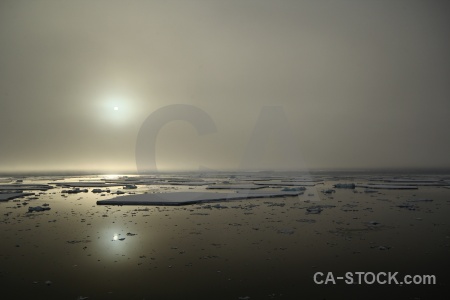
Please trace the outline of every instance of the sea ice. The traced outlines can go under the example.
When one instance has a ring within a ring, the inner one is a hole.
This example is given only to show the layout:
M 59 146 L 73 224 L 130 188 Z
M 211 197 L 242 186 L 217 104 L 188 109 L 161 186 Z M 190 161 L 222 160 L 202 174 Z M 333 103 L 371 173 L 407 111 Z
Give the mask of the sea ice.
M 194 204 L 198 203 L 246 199 L 255 198 L 284 197 L 282 196 L 298 196 L 302 192 L 280 192 L 258 191 L 250 191 L 242 193 L 220 193 L 198 192 L 176 192 L 164 193 L 128 195 L 106 200 L 101 200 L 97 201 L 97 205 L 153 205 L 172 206 Z
M 363 185 L 358 185 L 355 187 L 359 187 L 373 189 L 418 189 L 418 187 L 414 185 L 398 185 L 380 184 L 361 184 Z
M 58 186 L 69 187 L 107 187 L 120 186 L 124 184 L 116 183 L 115 183 L 95 182 L 58 182 L 54 183 L 51 183 Z
M 187 186 L 198 186 L 209 185 L 210 183 L 211 182 L 206 182 L 198 181 L 200 182 L 188 181 L 171 181 L 167 182 L 162 182 L 158 184 L 162 184 L 172 185 Z
M 50 210 L 51 208 L 47 206 L 45 207 L 38 206 L 34 207 L 28 207 L 28 212 L 40 212 Z
M 32 195 L 34 195 L 34 193 L 0 193 L 0 201 L 7 201 L 13 199 L 22 197 Z
M 306 189 L 306 188 L 302 186 L 300 187 L 291 187 L 293 188 L 286 187 L 281 190 L 282 191 L 287 191 L 291 192 L 300 191 L 305 191 Z M 314 196 L 314 194 L 308 194 L 308 196 Z
M 274 186 L 315 186 L 316 184 L 316 182 L 303 181 L 289 181 L 276 180 L 272 181 L 256 181 L 253 183 L 259 185 Z
M 416 210 L 416 206 L 408 203 L 404 203 L 404 204 L 397 205 L 397 207 L 402 208 L 404 208 L 410 210 Z
M 337 183 L 339 184 L 335 184 L 334 187 L 337 188 L 342 188 L 353 189 L 357 186 L 353 183 Z
M 110 190 L 109 189 L 105 189 L 103 190 L 99 188 L 96 188 L 92 190 L 92 193 L 110 193 Z
M 321 213 L 323 209 L 321 207 L 317 206 L 312 206 L 314 207 L 310 207 L 306 209 L 308 214 L 319 214 Z
M 431 202 L 434 200 L 432 199 L 424 198 L 426 199 L 412 199 L 406 201 L 408 202 Z
M 0 190 L 38 190 L 45 191 L 54 187 L 49 185 L 43 184 L 0 184 Z
M 328 189 L 326 190 L 322 190 L 322 193 L 326 194 L 330 194 L 335 192 L 336 191 L 332 189 Z
M 75 194 L 83 192 L 85 193 L 88 192 L 88 189 L 81 189 L 77 187 L 76 188 L 69 190 L 71 189 L 67 190 L 62 190 L 61 193 Z
M 213 184 L 215 185 L 210 185 L 206 188 L 209 189 L 249 189 L 247 190 L 254 189 L 259 189 L 267 187 L 263 185 L 249 184 Z
M 137 189 L 137 186 L 133 184 L 128 184 L 124 186 L 123 189 Z

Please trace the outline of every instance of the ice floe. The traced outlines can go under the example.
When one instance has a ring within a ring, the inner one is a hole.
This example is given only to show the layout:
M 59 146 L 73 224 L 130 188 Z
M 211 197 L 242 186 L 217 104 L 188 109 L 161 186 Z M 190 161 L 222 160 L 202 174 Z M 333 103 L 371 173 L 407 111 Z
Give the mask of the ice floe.
M 251 184 L 213 184 L 215 185 L 210 185 L 206 188 L 209 189 L 249 189 L 247 190 L 254 189 L 259 189 L 267 187 L 263 185 Z
M 91 192 L 94 193 L 110 193 L 110 189 L 105 189 L 95 188 L 94 190 L 93 188 Z
M 355 186 L 358 187 L 372 189 L 418 189 L 418 187 L 414 185 L 398 185 L 380 184 L 359 184 Z
M 45 191 L 53 188 L 53 186 L 44 184 L 0 184 L 0 190 L 36 190 Z
M 48 206 L 37 206 L 35 207 L 28 207 L 28 212 L 39 212 L 46 211 L 52 209 Z
M 67 190 L 62 190 L 61 193 L 75 194 L 83 192 L 83 193 L 87 193 L 88 191 L 88 189 L 81 189 L 77 187 L 78 188 L 75 188 Z
M 289 181 L 276 180 L 272 181 L 254 181 L 254 184 L 260 185 L 271 186 L 315 186 L 316 184 L 316 182 L 304 181 Z
M 123 184 L 119 183 L 115 183 L 95 182 L 55 182 L 57 183 L 50 183 L 58 186 L 69 187 L 79 187 L 77 188 L 84 187 L 105 187 L 122 186 Z
M 6 201 L 11 200 L 17 198 L 23 197 L 31 195 L 34 195 L 34 193 L 0 193 L 0 201 Z
M 335 188 L 340 188 L 353 189 L 357 186 L 353 183 L 339 183 L 334 185 Z
M 170 206 L 194 204 L 198 203 L 246 199 L 257 198 L 284 197 L 282 196 L 297 196 L 301 194 L 301 192 L 283 192 L 249 191 L 244 193 L 219 193 L 197 192 L 174 192 L 166 193 L 144 194 L 128 195 L 106 200 L 97 201 L 98 205 L 164 205 Z

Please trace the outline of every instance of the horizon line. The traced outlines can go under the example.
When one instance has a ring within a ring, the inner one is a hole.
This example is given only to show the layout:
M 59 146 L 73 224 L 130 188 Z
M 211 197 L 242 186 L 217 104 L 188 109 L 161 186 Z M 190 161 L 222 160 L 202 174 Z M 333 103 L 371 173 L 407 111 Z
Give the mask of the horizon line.
M 207 173 L 211 174 L 218 173 L 307 173 L 340 172 L 347 173 L 352 173 L 356 172 L 367 173 L 371 172 L 402 173 L 450 173 L 450 167 L 362 167 L 354 168 L 331 167 L 329 168 L 288 169 L 277 169 L 245 170 L 232 169 L 216 170 L 211 169 L 181 170 L 151 170 L 143 172 L 139 172 L 135 170 L 124 169 L 122 170 L 82 170 L 78 169 L 62 170 L 49 169 L 33 170 L 16 170 L 0 171 L 0 176 L 29 176 L 60 175 L 58 176 L 67 175 L 73 176 L 80 175 L 124 175 L 150 175 L 163 174 L 186 173 L 198 173 L 196 174 Z

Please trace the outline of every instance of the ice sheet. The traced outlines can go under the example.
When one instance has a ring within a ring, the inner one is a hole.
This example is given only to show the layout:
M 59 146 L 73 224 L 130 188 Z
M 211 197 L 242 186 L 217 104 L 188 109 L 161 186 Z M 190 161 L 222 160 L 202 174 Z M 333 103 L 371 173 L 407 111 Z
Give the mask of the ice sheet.
M 34 193 L 0 193 L 0 201 L 6 201 L 21 197 L 32 195 L 34 195 Z
M 361 185 L 357 185 L 356 187 L 368 188 L 373 189 L 418 189 L 418 187 L 413 185 L 398 185 L 380 184 L 365 184 Z
M 215 185 L 210 185 L 206 188 L 209 189 L 251 189 L 260 189 L 265 187 L 267 187 L 263 185 L 249 184 L 213 184 Z
M 70 187 L 106 187 L 121 186 L 124 185 L 119 183 L 115 183 L 95 182 L 89 182 L 83 181 L 85 182 L 62 182 L 52 183 L 59 186 Z
M 180 192 L 164 193 L 146 194 L 128 195 L 106 200 L 97 201 L 97 205 L 152 205 L 171 206 L 184 205 L 208 202 L 212 202 L 244 199 L 257 198 L 282 197 L 285 196 L 296 196 L 302 194 L 302 192 L 268 192 L 248 191 L 250 192 L 236 193 L 219 193 L 197 192 Z
M 300 181 L 294 181 L 296 182 L 290 181 L 284 181 L 278 180 L 276 181 L 257 181 L 254 183 L 258 185 L 277 186 L 315 186 L 316 183 L 314 182 Z
M 39 190 L 43 191 L 54 188 L 53 187 L 53 186 L 42 184 L 0 184 L 0 190 Z

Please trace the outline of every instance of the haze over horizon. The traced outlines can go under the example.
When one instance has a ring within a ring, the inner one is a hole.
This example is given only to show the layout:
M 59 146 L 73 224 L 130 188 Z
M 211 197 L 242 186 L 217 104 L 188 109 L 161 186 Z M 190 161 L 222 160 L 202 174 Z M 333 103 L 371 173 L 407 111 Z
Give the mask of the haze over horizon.
M 169 118 L 160 129 L 155 143 L 156 165 L 160 171 L 181 170 L 233 170 L 409 168 L 450 168 L 450 19 L 450 4 L 446 1 L 200 1 L 7 1 L 0 1 L 0 173 L 76 170 L 114 172 L 136 170 L 136 150 L 139 140 L 148 136 L 145 120 L 162 118 L 157 114 L 166 108 Z M 170 113 L 180 104 L 202 112 L 215 124 L 200 121 L 197 129 L 182 116 Z

